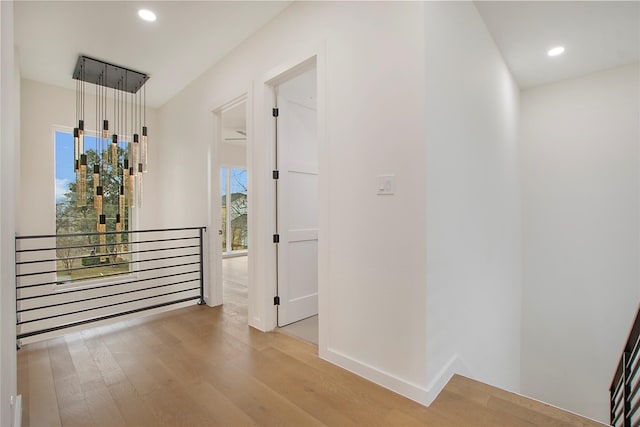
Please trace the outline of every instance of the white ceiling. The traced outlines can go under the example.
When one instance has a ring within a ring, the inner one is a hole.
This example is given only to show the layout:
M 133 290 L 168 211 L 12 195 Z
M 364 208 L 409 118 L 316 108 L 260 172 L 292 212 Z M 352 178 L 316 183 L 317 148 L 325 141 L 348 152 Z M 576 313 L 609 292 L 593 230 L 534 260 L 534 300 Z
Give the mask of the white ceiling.
M 20 59 L 22 77 L 58 86 L 75 89 L 75 82 L 71 77 L 78 55 L 82 54 L 150 74 L 151 78 L 147 84 L 147 105 L 154 107 L 161 106 L 207 69 L 287 7 L 292 1 L 132 1 L 16 1 L 15 6 L 15 37 Z M 156 22 L 148 23 L 138 19 L 137 10 L 143 7 L 153 10 L 157 16 Z
M 20 1 L 15 2 L 16 39 L 23 78 L 74 89 L 76 84 L 71 77 L 78 55 L 83 54 L 151 74 L 147 86 L 147 103 L 153 107 L 159 107 L 288 6 L 290 1 Z M 596 1 L 592 2 L 530 1 L 477 1 L 476 6 L 519 85 L 524 88 L 580 75 L 640 60 L 640 2 Z M 146 7 L 155 11 L 158 17 L 157 22 L 145 23 L 136 16 L 139 7 Z M 557 44 L 566 45 L 566 53 L 560 57 L 548 58 L 545 51 Z
M 621 65 L 640 61 L 640 2 L 634 1 L 619 2 L 612 1 L 477 1 L 476 6 L 500 50 L 515 79 L 521 88 L 526 88 L 581 75 Z M 550 48 L 558 45 L 565 45 L 566 51 L 562 56 L 548 57 L 546 53 Z

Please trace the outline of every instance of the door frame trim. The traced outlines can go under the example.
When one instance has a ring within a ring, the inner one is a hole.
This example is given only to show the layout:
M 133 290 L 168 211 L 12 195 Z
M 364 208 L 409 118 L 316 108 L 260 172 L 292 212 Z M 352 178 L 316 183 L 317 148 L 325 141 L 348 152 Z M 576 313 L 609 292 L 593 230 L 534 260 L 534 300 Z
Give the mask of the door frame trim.
M 241 95 L 224 102 L 211 110 L 213 121 L 213 139 L 208 158 L 208 178 L 209 186 L 208 215 L 209 219 L 208 248 L 209 265 L 214 267 L 209 269 L 210 275 L 207 297 L 207 304 L 212 307 L 223 304 L 222 252 L 221 247 L 221 238 L 218 232 L 221 222 L 221 207 L 220 170 L 222 163 L 220 159 L 220 149 L 222 142 L 222 113 L 244 102 L 246 103 L 247 113 L 246 121 L 247 129 L 247 184 L 250 196 L 249 171 L 249 146 L 251 142 L 249 127 L 249 110 L 250 100 L 249 93 L 245 92 Z M 248 201 L 248 212 L 251 208 Z

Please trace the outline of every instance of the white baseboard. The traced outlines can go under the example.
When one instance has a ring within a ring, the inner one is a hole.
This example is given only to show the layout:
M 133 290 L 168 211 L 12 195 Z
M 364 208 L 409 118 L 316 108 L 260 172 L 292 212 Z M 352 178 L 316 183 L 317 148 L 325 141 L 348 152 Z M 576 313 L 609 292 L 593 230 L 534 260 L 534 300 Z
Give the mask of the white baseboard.
M 471 374 L 465 363 L 456 355 L 441 369 L 433 380 L 426 388 L 418 384 L 403 379 L 365 363 L 356 360 L 336 350 L 329 349 L 321 352 L 320 357 L 328 361 L 392 391 L 406 397 L 423 405 L 428 406 L 435 400 L 454 374 L 458 374 L 471 377 Z
M 22 423 L 21 424 L 22 416 L 22 395 L 11 396 L 12 420 L 12 427 L 21 427 Z
M 471 373 L 466 364 L 462 361 L 458 355 L 454 355 L 447 364 L 444 365 L 429 384 L 427 388 L 428 392 L 427 401 L 426 405 L 429 406 L 437 397 L 455 373 L 461 375 L 468 377 L 472 377 Z
M 430 391 L 419 385 L 400 378 L 377 368 L 356 360 L 336 350 L 328 349 L 320 354 L 321 358 L 326 360 L 379 385 L 426 406 Z

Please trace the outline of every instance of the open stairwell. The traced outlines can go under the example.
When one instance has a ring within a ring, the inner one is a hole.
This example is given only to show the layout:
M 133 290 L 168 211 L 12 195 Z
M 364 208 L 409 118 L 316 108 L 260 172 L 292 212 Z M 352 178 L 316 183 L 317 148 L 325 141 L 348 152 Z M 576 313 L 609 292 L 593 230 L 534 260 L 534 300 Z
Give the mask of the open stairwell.
M 479 382 L 456 374 L 428 409 L 443 415 L 447 420 L 442 422 L 441 426 L 498 426 L 521 427 L 543 426 L 547 427 L 562 426 L 578 426 L 593 427 L 605 425 L 600 423 L 560 409 L 550 405 Z

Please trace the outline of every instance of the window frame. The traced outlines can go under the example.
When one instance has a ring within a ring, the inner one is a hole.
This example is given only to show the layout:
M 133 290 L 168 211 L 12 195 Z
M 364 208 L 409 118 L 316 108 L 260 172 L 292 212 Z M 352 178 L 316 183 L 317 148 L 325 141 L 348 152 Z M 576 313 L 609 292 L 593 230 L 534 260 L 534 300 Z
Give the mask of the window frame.
M 220 165 L 220 172 L 221 184 L 222 182 L 222 172 L 226 169 L 226 176 L 225 181 L 226 185 L 224 197 L 225 197 L 225 205 L 227 209 L 227 212 L 225 220 L 225 234 L 226 244 L 224 250 L 222 250 L 222 257 L 229 257 L 247 255 L 249 246 L 247 243 L 247 249 L 241 249 L 235 250 L 231 249 L 232 245 L 231 232 L 231 215 L 229 215 L 228 207 L 230 206 L 231 200 L 231 169 L 244 170 L 248 187 L 248 168 L 246 166 L 242 166 Z M 248 188 L 247 189 L 247 199 L 248 197 Z M 248 229 L 247 231 L 247 239 L 248 237 Z M 222 184 L 221 189 L 222 191 Z M 221 208 L 222 210 L 222 203 Z

